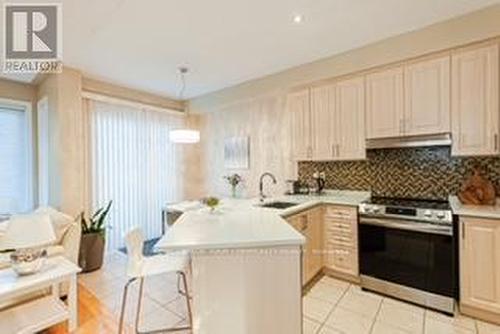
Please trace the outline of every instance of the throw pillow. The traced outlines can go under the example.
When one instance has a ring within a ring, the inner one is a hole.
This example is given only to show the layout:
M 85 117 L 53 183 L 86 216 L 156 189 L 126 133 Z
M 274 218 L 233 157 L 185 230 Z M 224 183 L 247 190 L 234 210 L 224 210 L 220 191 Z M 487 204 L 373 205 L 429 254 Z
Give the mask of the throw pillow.
M 64 235 L 69 228 L 74 222 L 74 218 L 51 207 L 39 207 L 34 213 L 46 214 L 49 216 L 54 229 L 55 237 L 56 235 L 56 240 L 54 244 L 61 244 Z

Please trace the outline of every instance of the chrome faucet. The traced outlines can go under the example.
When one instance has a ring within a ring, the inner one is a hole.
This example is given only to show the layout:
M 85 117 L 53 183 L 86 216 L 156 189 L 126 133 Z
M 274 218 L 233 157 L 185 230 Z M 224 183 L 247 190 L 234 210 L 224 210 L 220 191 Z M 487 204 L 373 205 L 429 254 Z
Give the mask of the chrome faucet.
M 260 177 L 259 186 L 259 193 L 260 201 L 263 202 L 265 197 L 266 197 L 263 190 L 263 180 L 265 176 L 269 176 L 272 180 L 274 185 L 275 183 L 276 185 L 277 181 L 274 175 L 268 172 L 264 172 Z

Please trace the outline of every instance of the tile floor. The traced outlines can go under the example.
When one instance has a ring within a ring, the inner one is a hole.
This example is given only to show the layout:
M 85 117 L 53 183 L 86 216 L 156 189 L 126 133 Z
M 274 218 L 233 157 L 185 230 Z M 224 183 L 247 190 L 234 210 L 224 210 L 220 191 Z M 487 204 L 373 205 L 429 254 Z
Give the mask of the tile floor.
M 461 315 L 451 317 L 390 298 L 385 297 L 372 293 L 362 291 L 358 286 L 329 277 L 323 277 L 309 292 L 304 298 L 304 334 L 336 334 L 340 333 L 359 334 L 396 334 L 421 333 L 430 334 L 500 334 L 500 326 L 496 326 Z
M 500 327 L 460 315 L 453 318 L 409 304 L 375 294 L 363 291 L 356 285 L 328 277 L 323 277 L 308 293 L 303 299 L 304 315 L 304 334 L 362 334 L 366 333 L 381 334 L 405 334 L 409 333 L 442 334 L 500 334 Z M 186 306 L 183 298 L 176 293 L 176 275 L 162 275 L 146 280 L 143 313 L 140 321 L 142 329 L 154 329 L 160 327 L 182 325 L 186 324 Z M 113 312 L 118 316 L 120 310 L 123 287 L 126 281 L 125 270 L 126 256 L 118 252 L 107 256 L 102 269 L 92 273 L 79 275 L 79 282 L 89 290 Z M 137 288 L 132 288 L 125 320 L 130 324 L 134 323 Z

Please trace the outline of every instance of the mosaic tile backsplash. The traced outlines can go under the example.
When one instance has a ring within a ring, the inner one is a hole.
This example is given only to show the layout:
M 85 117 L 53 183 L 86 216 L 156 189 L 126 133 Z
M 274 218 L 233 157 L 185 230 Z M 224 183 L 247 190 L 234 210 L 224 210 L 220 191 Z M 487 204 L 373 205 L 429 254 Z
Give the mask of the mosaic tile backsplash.
M 316 171 L 326 173 L 326 188 L 337 189 L 370 190 L 374 196 L 407 197 L 427 199 L 447 199 L 449 194 L 456 194 L 465 180 L 475 168 L 479 168 L 487 178 L 493 182 L 498 196 L 500 195 L 500 157 L 471 157 L 463 158 L 451 157 L 450 147 L 428 147 L 424 148 L 412 148 L 368 150 L 367 159 L 363 161 L 335 162 L 299 162 L 298 172 L 300 181 L 312 183 L 312 174 Z

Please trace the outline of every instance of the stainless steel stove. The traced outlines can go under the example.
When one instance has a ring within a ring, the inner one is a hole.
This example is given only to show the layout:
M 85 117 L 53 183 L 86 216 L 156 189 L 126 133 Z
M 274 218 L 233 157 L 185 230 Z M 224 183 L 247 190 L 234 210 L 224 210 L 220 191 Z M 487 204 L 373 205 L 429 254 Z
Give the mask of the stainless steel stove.
M 452 212 L 448 201 L 437 201 L 427 200 L 374 197 L 359 206 L 360 215 L 364 217 L 377 218 L 382 218 L 385 225 L 390 222 L 397 223 L 401 228 L 414 229 L 425 231 L 427 230 L 436 232 L 451 233 L 453 218 Z
M 456 220 L 447 201 L 373 197 L 359 206 L 360 222 L 359 231 L 361 284 L 363 288 L 375 291 L 448 313 L 453 313 L 458 290 L 456 226 Z

